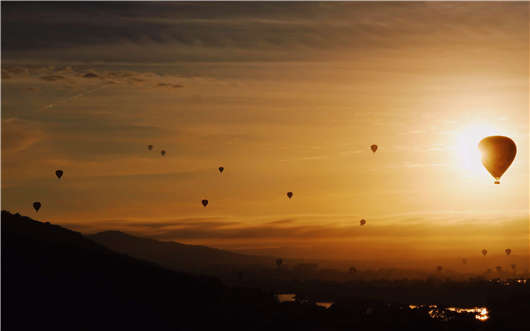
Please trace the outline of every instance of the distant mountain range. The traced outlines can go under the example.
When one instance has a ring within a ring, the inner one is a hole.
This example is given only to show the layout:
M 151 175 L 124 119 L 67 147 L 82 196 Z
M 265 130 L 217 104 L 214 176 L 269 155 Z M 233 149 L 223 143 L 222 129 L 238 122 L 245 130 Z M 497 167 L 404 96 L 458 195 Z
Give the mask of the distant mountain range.
M 159 241 L 152 239 L 133 236 L 119 231 L 106 231 L 86 236 L 90 239 L 114 251 L 125 254 L 137 258 L 155 262 L 167 268 L 178 271 L 214 273 L 232 267 L 235 269 L 242 268 L 248 268 L 265 267 L 274 268 L 275 257 L 254 256 L 235 253 L 224 250 L 194 245 L 189 245 L 173 242 Z

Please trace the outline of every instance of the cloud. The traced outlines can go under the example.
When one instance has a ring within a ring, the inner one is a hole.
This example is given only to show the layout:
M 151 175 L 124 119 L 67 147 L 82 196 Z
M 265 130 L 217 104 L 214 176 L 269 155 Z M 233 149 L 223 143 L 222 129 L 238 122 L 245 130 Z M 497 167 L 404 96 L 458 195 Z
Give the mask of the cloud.
M 386 52 L 421 45 L 423 49 L 447 43 L 459 48 L 473 43 L 487 47 L 494 41 L 517 42 L 525 40 L 523 26 L 527 25 L 526 4 L 489 5 L 468 3 L 455 6 L 434 6 L 417 3 L 404 4 L 328 3 L 302 3 L 284 4 L 270 3 L 250 6 L 242 3 L 229 4 L 213 3 L 208 6 L 198 3 L 159 3 L 106 6 L 96 3 L 75 6 L 30 4 L 6 4 L 3 13 L 3 31 L 11 31 L 3 34 L 3 55 L 10 61 L 41 59 L 52 61 L 70 60 L 118 62 L 123 61 L 146 62 L 205 61 L 280 61 L 314 58 L 324 61 L 344 54 L 338 50 L 354 50 L 365 53 L 372 49 Z
M 219 217 L 182 219 L 163 221 L 92 221 L 89 225 L 78 223 L 62 224 L 84 228 L 92 232 L 106 230 L 119 230 L 160 240 L 179 241 L 228 241 L 265 242 L 269 241 L 298 242 L 310 242 L 316 240 L 332 241 L 351 240 L 393 242 L 397 241 L 404 242 L 453 241 L 466 242 L 471 235 L 476 240 L 488 240 L 492 232 L 501 233 L 514 242 L 528 239 L 528 233 L 521 233 L 521 229 L 527 229 L 527 218 L 518 217 L 497 219 L 498 223 L 490 223 L 487 219 L 479 220 L 464 214 L 450 214 L 439 214 L 435 219 L 427 215 L 421 216 L 393 216 L 386 219 L 370 219 L 365 227 L 359 226 L 357 218 L 338 216 L 319 217 L 315 216 L 308 218 L 304 217 L 263 221 L 259 224 L 252 224 L 257 221 L 242 221 L 230 220 Z M 316 222 L 311 220 L 321 220 Z
M 158 83 L 157 86 L 161 87 L 165 87 L 180 88 L 184 86 L 180 84 L 163 83 Z
M 14 117 L 2 119 L 2 152 L 20 152 L 25 150 L 45 138 L 45 135 L 40 125 L 33 122 Z
M 98 90 L 105 87 L 110 84 L 123 84 L 131 86 L 143 86 L 148 84 L 153 87 L 172 88 L 181 88 L 185 86 L 175 81 L 182 79 L 180 76 L 168 75 L 161 76 L 160 74 L 151 72 L 127 70 L 116 70 L 92 69 L 88 71 L 82 66 L 42 66 L 34 65 L 30 66 L 10 65 L 5 65 L 2 69 L 2 75 L 11 79 L 23 79 L 24 83 L 29 84 L 33 83 L 37 84 L 40 81 L 51 82 L 56 84 L 63 82 L 64 86 L 85 88 L 84 87 L 96 88 L 93 90 Z M 79 94 L 79 96 L 83 96 L 87 91 Z M 98 85 L 93 84 L 97 78 Z M 99 84 L 102 79 L 104 85 Z M 76 98 L 76 95 L 69 98 Z
M 84 73 L 83 78 L 97 78 L 100 76 L 94 73 L 90 72 L 85 74 Z
M 48 81 L 53 82 L 66 79 L 64 78 L 66 77 L 59 75 L 51 75 L 47 76 L 43 76 L 39 78 L 46 81 Z

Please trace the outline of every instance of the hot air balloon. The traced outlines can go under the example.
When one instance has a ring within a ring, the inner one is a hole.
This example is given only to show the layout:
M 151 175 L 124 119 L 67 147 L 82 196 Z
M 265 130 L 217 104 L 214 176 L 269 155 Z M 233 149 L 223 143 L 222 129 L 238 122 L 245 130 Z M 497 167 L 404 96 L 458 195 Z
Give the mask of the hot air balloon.
M 487 256 L 486 255 L 488 251 L 485 249 L 484 248 L 481 252 L 483 256 Z
M 484 166 L 495 179 L 494 184 L 500 184 L 500 178 L 512 163 L 516 154 L 516 145 L 510 138 L 502 136 L 490 136 L 481 140 L 478 147 L 482 154 L 482 162 Z
M 376 150 L 377 152 L 378 146 L 374 144 L 370 146 L 370 148 L 375 155 Z
M 162 150 L 161 153 L 162 156 L 165 156 L 166 152 L 165 150 Z
M 223 173 L 224 169 L 223 165 L 222 167 L 221 165 L 218 169 L 220 173 Z
M 279 268 L 283 263 L 283 259 L 279 258 L 277 259 L 276 260 L 276 264 Z
M 443 268 L 442 266 L 437 266 L 437 271 L 440 272 L 444 269 Z
M 63 170 L 56 170 L 55 172 L 56 176 L 60 179 L 61 178 L 63 174 Z
M 516 268 L 516 264 L 511 264 L 512 271 L 513 270 L 517 269 Z
M 366 224 L 366 220 L 365 219 L 361 219 L 360 221 L 360 225 L 363 226 Z
M 203 201 L 202 199 L 202 204 L 205 208 L 208 204 L 208 200 L 204 199 Z
M 33 204 L 33 208 L 34 208 L 37 213 L 41 207 L 41 203 L 39 202 L 34 202 Z
M 353 273 L 357 272 L 356 268 L 352 266 L 352 267 L 349 268 L 349 273 Z
M 149 151 L 151 151 L 153 149 L 153 145 L 149 145 L 147 146 Z
M 465 258 L 463 258 L 462 261 L 463 264 L 467 264 L 467 259 Z
M 505 251 L 506 255 L 510 255 L 511 254 L 511 250 L 512 249 L 509 248 L 505 249 Z
M 293 192 L 287 192 L 287 196 L 290 200 L 292 198 L 293 194 Z

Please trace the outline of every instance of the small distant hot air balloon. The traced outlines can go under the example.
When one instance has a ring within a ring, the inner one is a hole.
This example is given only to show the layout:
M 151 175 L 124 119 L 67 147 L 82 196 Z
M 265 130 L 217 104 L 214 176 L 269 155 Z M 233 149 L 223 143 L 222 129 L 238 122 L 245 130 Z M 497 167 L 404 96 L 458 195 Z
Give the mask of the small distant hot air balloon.
M 483 249 L 481 252 L 483 256 L 486 256 L 488 252 L 486 249 Z
M 161 153 L 162 156 L 165 156 L 166 152 L 165 150 L 162 150 Z
M 291 199 L 293 195 L 293 192 L 287 192 L 287 194 L 286 194 L 289 199 Z
M 221 165 L 218 169 L 221 174 L 223 173 L 224 169 L 223 165 L 222 167 Z
M 516 264 L 511 264 L 512 271 L 513 270 L 517 269 L 516 268 Z
M 360 225 L 363 226 L 366 224 L 366 220 L 365 219 L 361 219 L 360 221 Z
M 349 268 L 349 273 L 356 273 L 357 271 L 357 269 L 356 268 L 352 266 L 352 267 Z
M 153 145 L 149 145 L 147 146 L 149 151 L 151 151 L 153 149 Z
M 371 151 L 375 154 L 376 150 L 377 152 L 378 146 L 374 144 L 370 146 Z
M 276 260 L 276 264 L 279 268 L 283 263 L 283 259 L 279 258 L 277 259 Z
M 481 140 L 478 147 L 482 154 L 482 162 L 484 166 L 495 179 L 494 184 L 500 184 L 500 178 L 512 163 L 516 154 L 516 145 L 510 138 L 502 136 L 490 136 Z
M 463 264 L 467 264 L 467 259 L 465 258 L 463 258 L 462 261 Z
M 442 266 L 437 266 L 437 268 L 436 268 L 438 272 L 440 272 L 444 269 L 443 268 Z
M 505 251 L 506 255 L 510 255 L 512 250 L 509 248 L 505 249 Z
M 202 204 L 205 208 L 208 204 L 208 200 L 204 199 L 203 201 L 202 199 Z
M 55 171 L 56 176 L 60 179 L 61 178 L 63 174 L 63 170 L 59 170 L 61 169 Z
M 33 204 L 33 208 L 34 208 L 37 213 L 41 207 L 41 203 L 39 202 L 34 202 Z

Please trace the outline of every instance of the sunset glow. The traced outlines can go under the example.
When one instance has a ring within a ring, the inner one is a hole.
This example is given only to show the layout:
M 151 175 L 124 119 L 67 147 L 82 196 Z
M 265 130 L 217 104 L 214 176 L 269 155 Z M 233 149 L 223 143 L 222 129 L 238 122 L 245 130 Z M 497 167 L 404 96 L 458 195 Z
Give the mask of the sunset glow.
M 488 259 L 502 259 L 505 246 L 511 246 L 521 268 L 528 263 L 529 146 L 528 141 L 528 3 L 443 3 L 371 4 L 355 2 L 295 5 L 293 10 L 278 10 L 272 3 L 257 7 L 239 3 L 200 5 L 177 3 L 147 6 L 131 5 L 126 13 L 88 6 L 82 16 L 75 7 L 37 8 L 44 14 L 33 17 L 20 4 L 7 8 L 3 17 L 4 28 L 18 33 L 4 36 L 2 64 L 2 208 L 52 221 L 85 233 L 116 230 L 163 240 L 211 246 L 240 252 L 300 258 L 305 257 L 417 266 L 430 270 L 441 263 L 460 267 L 461 256 L 470 257 L 469 270 L 483 269 L 487 264 L 478 252 L 488 246 Z M 482 164 L 477 142 L 489 135 L 509 136 L 517 145 L 517 157 L 497 186 Z M 37 214 L 32 207 L 34 200 L 43 203 Z M 60 180 L 54 175 L 57 169 L 65 170 Z

